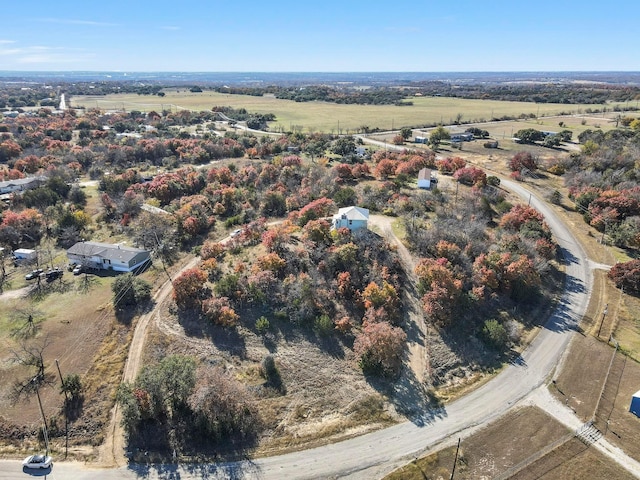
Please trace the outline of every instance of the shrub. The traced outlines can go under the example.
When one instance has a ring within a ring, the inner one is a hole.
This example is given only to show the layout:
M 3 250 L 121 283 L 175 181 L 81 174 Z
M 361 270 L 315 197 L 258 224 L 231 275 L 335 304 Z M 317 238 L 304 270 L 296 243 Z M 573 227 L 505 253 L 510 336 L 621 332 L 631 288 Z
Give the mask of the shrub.
M 261 374 L 266 381 L 268 386 L 274 388 L 279 391 L 284 392 L 284 388 L 281 375 L 278 368 L 272 355 L 267 355 L 263 360 L 261 366 Z
M 488 345 L 497 350 L 500 351 L 504 350 L 507 344 L 508 338 L 507 332 L 503 325 L 494 319 L 485 320 L 482 332 L 483 336 Z
M 267 332 L 270 328 L 270 323 L 268 319 L 264 316 L 261 316 L 256 320 L 255 327 L 258 332 L 258 333 L 263 334 Z
M 329 316 L 325 314 L 323 314 L 315 318 L 313 328 L 316 333 L 322 336 L 326 336 L 330 335 L 334 328 L 333 322 Z

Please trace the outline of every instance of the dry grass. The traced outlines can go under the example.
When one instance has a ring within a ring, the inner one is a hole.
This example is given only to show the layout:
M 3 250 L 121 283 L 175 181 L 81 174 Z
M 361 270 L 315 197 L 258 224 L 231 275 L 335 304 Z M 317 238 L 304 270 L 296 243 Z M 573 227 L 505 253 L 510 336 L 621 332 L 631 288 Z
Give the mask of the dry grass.
M 637 478 L 593 448 L 589 448 L 578 439 L 574 438 L 562 445 L 526 469 L 519 472 L 510 478 L 514 480 L 552 480 L 561 479 L 566 480 L 601 479 L 631 480 Z
M 272 131 L 289 131 L 300 128 L 306 131 L 320 131 L 328 133 L 354 133 L 364 125 L 385 130 L 397 129 L 403 126 L 416 126 L 442 123 L 453 124 L 458 114 L 463 114 L 462 122 L 480 122 L 504 116 L 518 116 L 522 114 L 532 114 L 538 116 L 558 115 L 562 112 L 582 112 L 588 108 L 599 109 L 601 105 L 538 104 L 526 102 L 507 102 L 488 100 L 472 100 L 444 97 L 413 97 L 413 106 L 373 105 L 349 105 L 324 102 L 299 102 L 277 99 L 272 96 L 259 97 L 240 95 L 233 95 L 207 91 L 200 93 L 192 93 L 184 89 L 165 89 L 165 97 L 143 96 L 135 94 L 118 94 L 103 96 L 75 96 L 70 101 L 70 105 L 107 110 L 131 110 L 146 111 L 179 110 L 186 109 L 198 111 L 209 110 L 215 106 L 228 106 L 247 109 L 251 113 L 275 113 L 277 120 L 269 125 Z M 536 124 L 539 130 L 545 124 Z M 589 119 L 590 124 L 596 121 Z
M 515 465 L 525 460 L 554 441 L 563 437 L 568 433 L 566 428 L 554 421 L 538 408 L 526 407 L 513 411 L 487 426 L 477 433 L 462 440 L 455 475 L 457 479 L 493 478 Z M 449 478 L 453 464 L 456 447 L 452 446 L 438 451 L 411 463 L 387 476 L 385 480 L 415 480 Z
M 574 438 L 564 441 L 570 431 L 535 407 L 525 407 L 508 414 L 461 442 L 459 456 L 455 472 L 455 479 L 486 479 L 505 474 L 512 468 L 524 462 L 533 462 L 508 478 L 516 479 L 610 479 L 630 479 L 634 477 L 603 455 Z M 442 479 L 450 477 L 454 461 L 456 446 L 445 448 L 410 463 L 388 475 L 385 480 L 407 480 Z M 543 452 L 556 441 L 561 444 L 534 462 L 536 452 Z

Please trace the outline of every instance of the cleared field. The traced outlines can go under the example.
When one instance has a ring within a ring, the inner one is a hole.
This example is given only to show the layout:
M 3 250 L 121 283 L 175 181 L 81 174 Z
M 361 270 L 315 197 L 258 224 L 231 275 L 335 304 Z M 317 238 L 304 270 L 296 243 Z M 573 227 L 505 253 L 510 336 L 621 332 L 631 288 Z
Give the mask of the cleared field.
M 412 106 L 377 105 L 348 105 L 323 102 L 299 102 L 277 99 L 272 96 L 257 97 L 253 96 L 224 94 L 213 92 L 194 93 L 178 89 L 166 89 L 164 97 L 129 94 L 119 94 L 103 96 L 79 96 L 71 98 L 69 104 L 74 107 L 98 108 L 102 110 L 175 111 L 184 109 L 198 111 L 209 110 L 215 106 L 228 106 L 245 109 L 250 112 L 275 114 L 278 119 L 270 124 L 271 131 L 290 131 L 297 130 L 313 132 L 318 131 L 329 133 L 357 133 L 364 126 L 386 130 L 398 129 L 403 126 L 418 126 L 438 124 L 453 124 L 457 118 L 466 123 L 478 123 L 505 116 L 518 116 L 522 115 L 549 116 L 572 113 L 582 113 L 589 109 L 601 109 L 603 105 L 538 104 L 527 102 L 506 102 L 490 100 L 472 100 L 444 97 L 411 97 Z M 612 110 L 614 105 L 608 105 L 607 109 Z

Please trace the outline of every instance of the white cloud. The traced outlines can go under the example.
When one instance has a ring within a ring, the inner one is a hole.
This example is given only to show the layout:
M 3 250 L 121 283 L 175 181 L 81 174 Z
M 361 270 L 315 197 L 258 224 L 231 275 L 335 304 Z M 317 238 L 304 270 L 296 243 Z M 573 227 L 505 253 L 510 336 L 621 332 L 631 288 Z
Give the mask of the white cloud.
M 109 27 L 113 27 L 120 26 L 119 24 L 86 20 L 63 19 L 59 18 L 41 18 L 35 20 L 37 21 L 51 23 L 71 25 L 83 25 L 88 26 Z
M 42 45 L 34 45 L 21 48 L 0 48 L 0 56 L 9 57 L 14 64 L 26 64 L 33 65 L 40 64 L 48 66 L 63 64 L 79 63 L 95 59 L 95 54 L 86 52 L 84 49 L 68 49 L 60 47 L 54 47 Z
M 0 39 L 0 45 L 7 44 L 12 44 L 16 42 L 12 40 L 3 39 Z
M 160 28 L 164 30 L 176 31 L 182 29 L 178 26 L 161 26 Z

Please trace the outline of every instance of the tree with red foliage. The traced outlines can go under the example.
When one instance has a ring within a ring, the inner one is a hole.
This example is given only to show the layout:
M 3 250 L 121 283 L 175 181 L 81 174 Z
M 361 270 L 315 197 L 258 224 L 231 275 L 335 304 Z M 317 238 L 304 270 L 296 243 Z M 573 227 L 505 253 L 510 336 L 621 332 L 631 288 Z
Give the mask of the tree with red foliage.
M 394 160 L 388 158 L 384 158 L 386 159 L 381 160 L 375 168 L 375 173 L 376 177 L 381 179 L 385 179 L 395 174 L 398 163 Z
M 345 163 L 341 163 L 337 165 L 332 169 L 336 172 L 338 178 L 345 180 L 351 180 L 353 177 L 352 169 L 351 166 Z
M 0 162 L 5 163 L 11 159 L 17 157 L 21 154 L 22 150 L 19 144 L 12 140 L 5 140 L 0 143 Z
M 224 253 L 225 249 L 224 245 L 219 242 L 214 241 L 210 240 L 206 240 L 203 244 L 200 251 L 200 255 L 203 260 L 220 257 Z
M 623 289 L 625 293 L 635 294 L 636 295 L 640 294 L 640 260 L 630 260 L 632 261 L 617 263 L 609 270 L 608 277 L 615 282 L 616 287 Z
M 529 152 L 523 152 L 525 151 L 516 153 L 509 161 L 508 166 L 512 172 L 520 172 L 524 170 L 535 171 L 538 167 L 538 159 Z
M 470 166 L 472 167 L 467 167 L 456 170 L 453 177 L 457 181 L 466 185 L 485 186 L 487 183 L 487 178 L 486 173 L 482 170 L 476 167 Z
M 450 175 L 454 173 L 458 170 L 466 166 L 466 161 L 460 157 L 448 157 L 436 161 L 435 165 L 439 172 Z
M 229 327 L 236 326 L 239 320 L 239 316 L 230 305 L 229 297 L 213 297 L 202 301 L 202 312 L 205 317 L 214 324 Z
M 331 212 L 336 209 L 335 203 L 330 199 L 323 197 L 306 204 L 299 212 L 298 223 L 301 227 L 305 225 L 311 220 L 315 220 L 319 218 L 329 216 Z
M 202 295 L 205 289 L 204 285 L 207 280 L 207 273 L 198 268 L 192 268 L 186 270 L 173 280 L 173 297 L 177 305 L 182 308 L 192 307 L 200 304 Z
M 544 219 L 543 215 L 534 208 L 523 204 L 515 204 L 508 212 L 504 214 L 500 221 L 500 227 L 512 232 L 518 232 L 523 226 L 528 225 L 539 229 L 546 237 L 550 236 L 550 231 Z
M 387 376 L 393 376 L 398 374 L 401 366 L 402 353 L 407 337 L 404 331 L 398 327 L 393 327 L 389 322 L 381 321 L 383 322 L 367 323 L 364 325 L 362 330 L 356 337 L 354 344 L 354 351 L 359 358 L 359 362 L 362 369 L 367 373 L 381 374 Z

